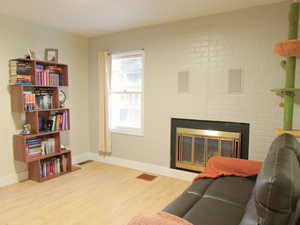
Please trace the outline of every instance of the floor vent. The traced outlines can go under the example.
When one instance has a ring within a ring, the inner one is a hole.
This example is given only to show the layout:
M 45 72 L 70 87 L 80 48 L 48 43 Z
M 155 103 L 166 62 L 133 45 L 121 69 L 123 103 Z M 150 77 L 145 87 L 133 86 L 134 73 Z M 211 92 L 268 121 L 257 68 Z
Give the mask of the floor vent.
M 78 165 L 82 165 L 93 162 L 93 160 L 86 160 L 88 161 L 84 161 L 80 163 L 78 163 Z
M 155 179 L 156 178 L 158 177 L 156 176 L 155 176 L 148 174 L 143 173 L 143 174 L 140 175 L 136 178 L 139 179 L 146 180 L 147 181 L 151 181 Z

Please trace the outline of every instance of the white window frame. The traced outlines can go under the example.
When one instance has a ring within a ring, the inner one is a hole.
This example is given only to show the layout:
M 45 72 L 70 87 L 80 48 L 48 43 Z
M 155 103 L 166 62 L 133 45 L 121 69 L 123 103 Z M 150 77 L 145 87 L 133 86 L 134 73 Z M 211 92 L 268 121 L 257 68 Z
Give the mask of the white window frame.
M 137 50 L 135 51 L 131 51 L 116 53 L 112 53 L 112 61 L 114 57 L 121 57 L 133 55 L 141 55 L 142 57 L 142 62 L 141 83 L 142 90 L 141 92 L 137 92 L 141 94 L 141 128 L 123 127 L 118 127 L 112 128 L 110 124 L 110 128 L 112 133 L 139 136 L 144 136 L 144 75 L 145 67 L 144 69 L 145 61 L 145 54 L 144 50 Z M 113 92 L 112 92 L 111 87 L 109 90 L 109 98 L 110 98 L 112 93 L 132 93 L 136 93 L 136 91 Z M 110 104 L 109 109 L 111 112 L 111 106 Z M 111 80 L 110 78 L 110 82 L 111 84 Z M 111 117 L 112 116 L 108 117 L 111 118 Z M 111 125 L 111 120 L 110 123 Z

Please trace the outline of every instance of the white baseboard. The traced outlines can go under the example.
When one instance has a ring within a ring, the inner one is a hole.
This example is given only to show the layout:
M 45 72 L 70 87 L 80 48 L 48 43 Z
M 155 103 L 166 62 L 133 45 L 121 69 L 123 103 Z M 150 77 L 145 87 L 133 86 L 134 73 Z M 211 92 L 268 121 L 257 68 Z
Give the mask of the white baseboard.
M 78 154 L 74 156 L 72 154 L 72 164 L 75 164 L 80 163 L 85 161 L 90 160 L 90 154 L 91 153 L 88 152 L 84 153 Z
M 17 183 L 24 180 L 28 179 L 28 171 L 24 171 L 17 173 L 8 175 L 6 176 L 0 177 L 0 187 L 1 187 Z
M 119 166 L 138 170 L 149 173 L 165 176 L 184 180 L 188 181 L 192 181 L 196 176 L 197 174 L 195 173 L 178 170 L 160 166 L 152 164 L 129 160 L 111 156 L 100 156 L 99 154 L 95 153 L 89 153 L 90 157 L 89 155 L 90 160 L 93 160 L 101 162 Z

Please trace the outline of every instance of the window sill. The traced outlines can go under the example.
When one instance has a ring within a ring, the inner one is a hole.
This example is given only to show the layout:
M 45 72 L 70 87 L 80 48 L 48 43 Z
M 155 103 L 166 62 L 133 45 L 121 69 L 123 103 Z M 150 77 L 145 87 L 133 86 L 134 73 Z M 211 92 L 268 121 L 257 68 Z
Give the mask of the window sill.
M 112 133 L 121 134 L 127 135 L 138 136 L 142 137 L 144 136 L 144 132 L 140 130 L 126 129 L 112 129 L 111 131 Z

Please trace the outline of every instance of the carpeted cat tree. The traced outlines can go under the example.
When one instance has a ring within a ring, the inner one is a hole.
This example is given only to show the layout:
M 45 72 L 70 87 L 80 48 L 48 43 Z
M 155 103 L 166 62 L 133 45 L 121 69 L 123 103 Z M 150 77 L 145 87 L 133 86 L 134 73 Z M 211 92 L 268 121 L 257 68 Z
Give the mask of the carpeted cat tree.
M 297 91 L 300 91 L 300 88 L 295 88 L 295 83 L 296 61 L 296 56 L 300 56 L 300 40 L 297 39 L 298 37 L 299 11 L 300 5 L 299 1 L 294 1 L 291 5 L 289 15 L 289 27 L 288 40 L 280 42 L 274 45 L 274 50 L 277 54 L 287 58 L 281 61 L 281 67 L 286 71 L 286 75 L 285 88 L 273 89 L 271 90 L 283 96 L 284 100 L 283 104 L 284 110 L 283 129 L 277 129 L 277 134 L 285 133 L 289 133 L 296 134 L 300 131 L 293 130 L 293 125 L 294 103 L 294 98 Z

